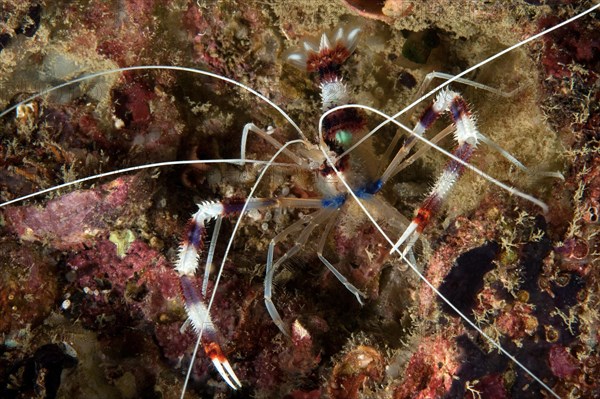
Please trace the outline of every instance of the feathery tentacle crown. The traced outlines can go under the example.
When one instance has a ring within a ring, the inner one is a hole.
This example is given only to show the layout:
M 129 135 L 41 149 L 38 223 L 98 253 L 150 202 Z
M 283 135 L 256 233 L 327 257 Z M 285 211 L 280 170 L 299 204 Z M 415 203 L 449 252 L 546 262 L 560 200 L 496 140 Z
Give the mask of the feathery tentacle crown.
M 358 35 L 362 29 L 358 26 L 341 26 L 331 32 L 322 34 L 320 39 L 312 38 L 307 38 L 303 40 L 301 48 L 292 50 L 286 57 L 287 61 L 298 68 L 310 72 L 318 72 L 322 81 L 331 72 L 339 74 L 339 69 L 342 64 L 352 53 L 356 47 Z
M 329 33 L 323 33 L 319 39 L 311 38 L 304 39 L 301 48 L 294 50 L 287 55 L 286 60 L 295 66 L 310 73 L 314 72 L 318 74 L 324 111 L 349 102 L 348 90 L 342 80 L 341 66 L 352 53 L 356 47 L 357 41 L 361 28 L 357 26 L 342 26 Z

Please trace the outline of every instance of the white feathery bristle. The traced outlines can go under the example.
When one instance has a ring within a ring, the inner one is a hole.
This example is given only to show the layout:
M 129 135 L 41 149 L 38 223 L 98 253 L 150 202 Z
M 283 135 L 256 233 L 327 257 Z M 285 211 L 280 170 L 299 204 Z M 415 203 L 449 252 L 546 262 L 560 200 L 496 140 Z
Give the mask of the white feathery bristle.
M 332 46 L 330 41 L 326 33 L 323 33 L 321 37 L 320 46 L 319 50 L 321 51 L 326 49 L 330 49 Z
M 197 213 L 193 215 L 194 220 L 199 223 L 212 219 L 223 214 L 224 210 L 222 203 L 215 201 L 205 201 L 198 204 L 197 205 L 199 209 Z
M 175 269 L 179 275 L 186 276 L 194 276 L 198 266 L 199 254 L 195 247 L 191 244 L 185 243 L 180 246 L 177 264 Z
M 438 113 L 444 112 L 448 110 L 453 98 L 459 94 L 451 90 L 447 89 L 442 89 L 437 95 L 433 105 L 433 110 Z
M 319 51 L 317 47 L 312 43 L 309 41 L 307 40 L 303 42 L 303 47 L 306 52 L 317 52 Z
M 198 335 L 202 329 L 205 334 L 214 334 L 216 331 L 213 323 L 207 308 L 203 302 L 193 303 L 194 304 L 186 303 L 185 305 L 185 309 L 193 329 Z M 204 329 L 201 328 L 203 323 Z
M 325 82 L 320 85 L 321 89 L 321 94 L 323 106 L 323 110 L 327 110 L 339 105 L 349 103 L 349 96 L 347 88 L 344 82 L 340 79 L 336 79 L 329 82 Z

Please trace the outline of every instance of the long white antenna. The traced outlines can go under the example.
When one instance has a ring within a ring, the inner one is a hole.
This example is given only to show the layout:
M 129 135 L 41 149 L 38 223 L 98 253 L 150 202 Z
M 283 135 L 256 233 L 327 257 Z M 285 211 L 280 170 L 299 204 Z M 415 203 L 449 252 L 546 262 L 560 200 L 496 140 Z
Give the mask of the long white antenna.
M 127 71 L 144 70 L 170 70 L 188 72 L 207 76 L 230 83 L 247 91 L 259 98 L 271 106 L 285 118 L 297 131 L 301 138 L 308 140 L 300 128 L 284 110 L 261 93 L 242 83 L 218 74 L 194 68 L 177 66 L 159 65 L 147 65 L 145 66 L 135 66 L 119 68 L 92 73 L 69 81 L 47 89 L 29 97 L 22 101 L 12 106 L 0 113 L 0 118 L 16 109 L 20 106 L 44 95 L 69 86 L 98 77 L 114 74 Z
M 453 82 L 459 80 L 471 72 L 516 49 L 547 34 L 564 26 L 592 12 L 600 7 L 600 3 L 585 11 L 554 26 L 540 32 L 499 52 L 467 69 L 442 83 L 417 99 L 392 116 L 391 119 L 396 119 L 432 95 L 436 93 L 441 89 L 447 86 Z M 369 133 L 343 153 L 348 153 L 374 134 L 392 120 L 388 119 L 377 126 Z
M 207 164 L 232 164 L 239 165 L 240 161 L 256 164 L 269 164 L 269 161 L 246 159 L 219 159 L 215 160 L 193 160 L 167 161 L 136 166 L 121 169 L 102 173 L 82 178 L 45 189 L 23 196 L 1 203 L 0 204 L 0 208 L 15 203 L 47 193 L 55 191 L 85 182 L 119 174 L 151 168 L 160 167 L 182 165 Z M 295 167 L 299 165 L 286 163 L 270 163 L 270 165 L 274 165 L 288 167 L 290 166 Z
M 322 135 L 322 123 L 324 119 L 329 113 L 334 112 L 339 109 L 350 108 L 359 108 L 367 110 L 386 118 L 385 123 L 391 122 L 403 129 L 414 137 L 430 146 L 446 156 L 466 167 L 492 183 L 508 192 L 512 195 L 518 196 L 540 207 L 544 213 L 548 213 L 548 206 L 543 202 L 532 196 L 507 185 L 487 174 L 471 164 L 461 159 L 424 137 L 416 134 L 408 127 L 393 118 L 395 116 L 390 116 L 372 107 L 358 104 L 349 104 L 347 105 L 339 106 L 324 113 L 319 122 L 319 134 Z
M 409 261 L 403 253 L 397 248 L 395 248 L 394 243 L 384 231 L 379 224 L 369 212 L 344 179 L 343 175 L 336 169 L 335 164 L 325 149 L 321 148 L 321 150 L 330 165 L 335 171 L 340 180 L 368 218 L 379 232 L 390 245 L 393 249 L 413 271 L 429 288 L 464 320 L 468 324 L 486 339 L 492 345 L 500 351 L 530 376 L 552 395 L 558 399 L 562 399 L 553 390 L 511 354 L 507 351 L 497 342 L 488 335 L 465 315 L 430 282 L 427 279 L 418 269 L 416 265 Z

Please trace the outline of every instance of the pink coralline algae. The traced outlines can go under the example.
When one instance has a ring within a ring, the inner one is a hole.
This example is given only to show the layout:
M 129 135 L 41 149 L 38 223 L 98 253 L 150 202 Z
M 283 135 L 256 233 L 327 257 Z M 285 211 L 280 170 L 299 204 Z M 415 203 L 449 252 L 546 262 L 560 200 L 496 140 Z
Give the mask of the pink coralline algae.
M 75 37 L 75 40 L 89 41 L 97 47 L 97 51 L 116 61 L 120 66 L 129 65 L 138 61 L 140 56 L 143 57 L 157 40 L 157 34 L 152 16 L 153 12 L 158 6 L 153 0 L 136 1 L 123 1 L 116 7 L 108 3 L 96 2 L 92 5 L 85 8 L 81 16 L 74 22 L 90 29 L 84 34 Z M 74 8 L 78 5 L 72 5 L 63 12 L 79 16 L 79 12 Z
M 57 279 L 58 271 L 54 263 L 54 257 L 40 250 L 23 248 L 8 240 L 2 239 L 0 242 L 2 249 L 0 256 L 0 302 L 0 335 L 14 333 L 27 327 L 33 328 L 43 321 L 51 312 L 59 295 L 59 288 Z
M 232 21 L 230 17 L 231 10 L 225 5 L 221 7 L 217 6 L 208 12 L 191 1 L 183 16 L 182 27 L 192 44 L 195 62 L 205 65 L 211 71 L 238 80 L 242 74 L 255 78 L 257 65 L 267 73 L 272 66 L 269 62 L 275 50 L 279 47 L 277 40 L 271 35 L 270 27 L 264 25 L 264 18 L 258 10 L 253 7 L 236 7 L 237 18 Z M 243 44 L 244 40 L 250 40 L 250 35 L 254 35 L 264 45 L 264 50 L 256 56 L 249 54 Z M 214 82 L 215 87 L 221 86 L 221 82 Z M 273 94 L 279 96 L 280 92 Z M 232 61 L 235 56 L 236 61 Z
M 548 281 L 547 277 L 552 246 L 547 236 L 543 236 L 539 240 L 520 244 L 518 250 L 518 275 L 513 283 L 509 280 L 486 283 L 484 276 L 493 271 L 496 262 L 507 262 L 505 258 L 497 259 L 501 252 L 499 246 L 493 242 L 465 251 L 459 249 L 459 255 L 448 255 L 452 246 L 442 244 L 437 250 L 447 254 L 447 259 L 455 259 L 438 289 L 462 312 L 478 322 L 486 332 L 499 336 L 503 347 L 521 361 L 537 365 L 535 371 L 559 392 L 564 392 L 565 377 L 574 384 L 579 361 L 569 352 L 577 350 L 581 337 L 579 329 L 592 320 L 579 324 L 569 316 L 574 308 L 579 312 L 587 312 L 589 303 L 580 302 L 586 289 L 584 280 L 577 274 L 558 274 L 558 278 Z M 422 347 L 413 353 L 405 369 L 403 378 L 395 391 L 395 398 L 434 397 L 477 397 L 475 392 L 484 393 L 491 398 L 508 398 L 518 394 L 524 398 L 534 398 L 539 394 L 529 388 L 529 378 L 520 370 L 515 370 L 515 378 L 510 381 L 505 377 L 509 363 L 506 358 L 481 346 L 472 330 L 462 322 L 446 304 L 436 298 L 423 309 L 427 317 L 442 317 L 446 320 L 441 332 L 420 339 Z M 470 223 L 462 222 L 460 231 L 449 241 L 456 244 L 461 237 L 467 237 L 473 223 L 486 223 L 483 219 L 479 222 L 473 217 Z M 436 365 L 454 365 L 449 373 L 452 377 L 444 380 L 445 371 L 431 366 Z M 589 394 L 598 387 L 587 383 L 577 388 Z M 542 218 L 538 217 L 534 229 L 547 230 Z M 506 289 L 514 283 L 515 291 L 511 295 Z M 436 266 L 438 255 L 434 254 L 431 265 Z M 480 212 L 489 214 L 492 210 L 484 208 Z M 430 266 L 429 273 L 441 270 Z M 437 305 L 446 316 L 438 315 Z M 446 352 L 441 348 L 453 348 Z
M 337 253 L 341 260 L 340 265 L 345 268 L 344 272 L 354 283 L 359 288 L 371 298 L 377 298 L 379 291 L 379 277 L 382 268 L 388 257 L 388 251 L 385 246 L 383 239 L 369 222 L 365 222 L 354 230 L 352 235 L 349 235 L 347 229 L 339 228 L 335 233 L 335 240 Z M 329 284 L 334 287 L 339 284 L 333 275 L 329 275 Z
M 491 399 L 509 399 L 509 397 L 505 387 L 503 377 L 499 374 L 490 374 L 473 383 L 472 389 L 467 391 L 465 395 L 465 399 L 478 399 L 482 398 Z
M 50 201 L 43 209 L 37 206 L 17 207 L 8 207 L 3 213 L 10 231 L 16 234 L 24 241 L 43 241 L 57 249 L 81 248 L 85 244 L 91 244 L 100 236 L 107 233 L 114 225 L 116 218 L 122 216 L 124 212 L 138 206 L 144 207 L 144 201 L 133 203 L 130 198 L 132 186 L 140 188 L 140 179 L 135 177 L 120 178 L 97 189 L 73 192 L 57 199 Z
M 484 205 L 476 215 L 469 219 L 461 217 L 457 218 L 455 225 L 464 227 L 454 231 L 445 243 L 442 243 L 429 262 L 429 266 L 426 272 L 426 278 L 436 286 L 439 286 L 454 266 L 448 259 L 455 259 L 463 248 L 472 248 L 484 242 L 482 240 L 493 238 L 494 230 L 485 228 L 487 227 L 481 222 L 485 217 L 487 207 Z M 420 316 L 426 318 L 431 316 L 432 312 L 435 312 L 435 305 L 437 302 L 437 298 L 431 290 L 424 286 L 419 292 L 419 312 Z M 464 288 L 466 287 L 457 278 L 457 286 Z M 485 273 L 481 268 L 477 268 L 477 273 Z
M 163 354 L 172 366 L 179 364 L 184 357 L 189 355 L 188 348 L 194 341 L 194 336 L 191 330 L 182 333 L 181 328 L 185 315 L 180 296 L 179 280 L 171 266 L 159 252 L 150 248 L 144 242 L 137 240 L 130 244 L 124 257 L 118 256 L 115 245 L 107 240 L 100 240 L 93 248 L 79 252 L 67 260 L 67 265 L 72 271 L 68 273 L 74 281 L 68 291 L 73 304 L 68 314 L 79 319 L 84 326 L 107 335 L 117 337 L 123 334 L 129 328 L 151 332 Z M 202 372 L 207 368 L 207 359 L 199 358 L 196 369 Z
M 521 302 L 517 302 L 510 308 L 505 309 L 505 313 L 499 315 L 496 321 L 496 325 L 499 331 L 506 336 L 512 339 L 518 339 L 533 335 L 538 326 L 537 318 L 533 314 L 533 309 L 531 305 L 528 305 Z
M 556 345 L 550 349 L 549 357 L 549 361 L 552 372 L 555 376 L 561 378 L 565 379 L 573 376 L 579 369 L 578 361 L 562 346 Z
M 394 399 L 423 399 L 442 396 L 449 391 L 453 383 L 453 377 L 457 372 L 460 366 L 460 357 L 452 335 L 447 336 L 439 334 L 422 340 L 416 350 L 412 355 L 406 367 L 402 380 L 394 390 Z
M 590 71 L 590 75 L 586 77 L 592 83 L 596 81 L 600 67 L 600 40 L 595 29 L 592 25 L 580 22 L 575 22 L 568 29 L 559 33 L 554 33 L 547 36 L 543 39 L 546 43 L 542 62 L 546 69 L 547 74 L 556 78 L 570 77 L 573 71 L 568 67 L 576 63 L 583 65 Z M 554 15 L 540 20 L 540 26 L 542 29 L 556 23 L 557 19 Z

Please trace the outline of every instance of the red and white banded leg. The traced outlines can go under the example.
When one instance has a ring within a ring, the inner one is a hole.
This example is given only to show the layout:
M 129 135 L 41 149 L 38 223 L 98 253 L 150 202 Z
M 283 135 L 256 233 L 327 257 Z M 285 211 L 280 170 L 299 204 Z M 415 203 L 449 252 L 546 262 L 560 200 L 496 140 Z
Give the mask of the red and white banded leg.
M 392 177 L 421 157 L 429 148 L 427 145 L 416 152 L 409 158 L 405 159 L 411 149 L 417 142 L 415 135 L 421 136 L 431 125 L 436 120 L 440 110 L 434 110 L 435 104 L 433 102 L 423 113 L 419 121 L 412 131 L 413 134 L 407 138 L 401 147 L 395 154 L 382 176 L 382 181 L 385 182 Z M 564 180 L 564 176 L 559 172 L 535 170 L 527 167 L 506 150 L 480 132 L 478 132 L 478 140 L 496 151 L 520 170 L 533 176 L 557 178 Z M 519 87 L 509 92 L 505 92 L 496 88 L 466 79 L 460 78 L 455 81 L 460 83 L 493 93 L 495 95 L 507 98 L 513 96 L 523 88 Z M 431 72 L 425 78 L 414 98 L 420 98 L 432 80 L 436 78 L 449 80 L 455 76 L 440 72 Z M 450 125 L 429 141 L 436 143 L 448 135 L 453 131 L 454 126 Z M 384 154 L 383 159 L 389 159 L 393 150 L 400 138 L 400 131 L 394 138 L 386 153 Z
M 233 213 L 239 204 L 227 204 L 219 202 L 206 202 L 198 205 L 199 209 L 192 217 L 188 223 L 183 241 L 180 247 L 178 260 L 175 268 L 180 277 L 181 288 L 185 303 L 185 307 L 189 320 L 195 331 L 200 337 L 204 349 L 221 376 L 232 389 L 239 389 L 242 385 L 224 354 L 218 342 L 218 334 L 202 295 L 198 295 L 192 282 L 197 268 L 199 255 L 203 247 L 204 238 L 206 231 L 206 223 L 215 218 L 219 227 L 221 218 L 225 215 Z M 209 252 L 214 252 L 218 231 L 218 226 L 216 235 L 214 233 Z M 207 262 L 207 270 L 210 266 L 212 254 Z M 208 275 L 206 273 L 203 288 L 207 283 Z
M 308 199 L 286 198 L 271 199 L 253 198 L 248 200 L 240 199 L 218 202 L 205 202 L 198 205 L 199 209 L 191 218 L 187 225 L 183 241 L 180 247 L 178 260 L 175 268 L 179 275 L 188 318 L 197 334 L 201 335 L 201 340 L 205 351 L 224 380 L 234 389 L 241 387 L 241 383 L 223 353 L 218 342 L 218 332 L 212 320 L 207 306 L 204 299 L 208 282 L 210 268 L 218 236 L 218 231 L 223 218 L 239 214 L 245 206 L 247 211 L 255 209 L 266 209 L 272 207 L 313 208 L 322 208 L 321 199 Z M 203 249 L 206 232 L 206 224 L 213 219 L 216 220 L 215 226 L 208 252 L 206 268 L 201 296 L 197 293 L 192 282 L 197 269 L 199 256 Z
M 242 385 L 220 347 L 217 336 L 218 334 L 210 316 L 208 309 L 200 296 L 195 292 L 195 288 L 189 276 L 181 275 L 180 279 L 183 295 L 185 299 L 185 306 L 188 317 L 196 333 L 201 334 L 201 342 L 206 353 L 223 379 L 234 390 L 242 387 Z
M 466 102 L 457 92 L 447 89 L 441 91 L 434 102 L 424 113 L 414 130 L 422 134 L 442 113 L 449 112 L 456 128 L 455 137 L 458 144 L 457 148 L 453 151 L 453 155 L 467 163 L 477 146 L 480 135 L 475 122 L 469 110 Z M 465 166 L 453 159 L 448 162 L 427 198 L 420 206 L 414 219 L 396 243 L 391 252 L 395 251 L 406 242 L 403 253 L 407 254 L 431 219 L 439 210 L 441 205 L 456 182 L 464 172 Z

